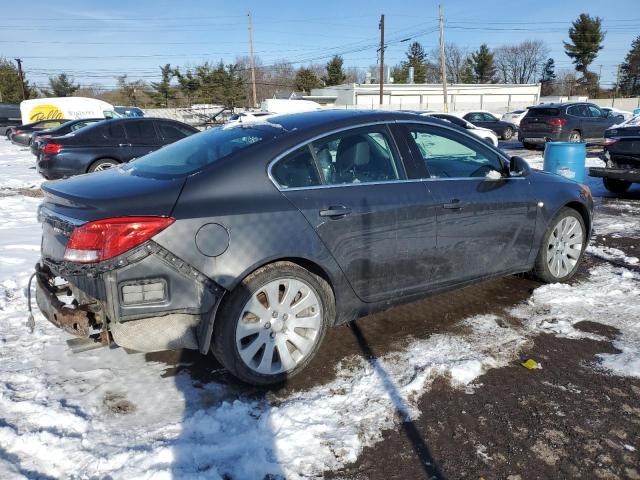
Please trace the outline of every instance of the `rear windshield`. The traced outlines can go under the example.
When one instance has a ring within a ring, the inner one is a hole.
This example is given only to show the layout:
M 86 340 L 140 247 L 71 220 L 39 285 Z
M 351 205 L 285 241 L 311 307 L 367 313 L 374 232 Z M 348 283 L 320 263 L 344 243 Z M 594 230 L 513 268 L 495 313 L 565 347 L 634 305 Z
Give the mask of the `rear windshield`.
M 245 148 L 273 138 L 284 130 L 271 126 L 263 125 L 248 126 L 220 127 L 196 134 L 162 148 L 141 158 L 129 163 L 127 169 L 136 174 L 164 177 L 171 177 L 187 175 Z
M 528 115 L 526 116 L 556 116 L 560 114 L 559 109 L 557 108 L 533 108 L 535 109 L 530 109 Z

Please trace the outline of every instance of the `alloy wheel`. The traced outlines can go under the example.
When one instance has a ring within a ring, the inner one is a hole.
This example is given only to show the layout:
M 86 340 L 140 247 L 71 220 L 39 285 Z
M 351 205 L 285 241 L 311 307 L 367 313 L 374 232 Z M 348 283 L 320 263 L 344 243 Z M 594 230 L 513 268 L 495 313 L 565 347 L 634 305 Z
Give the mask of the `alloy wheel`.
M 266 375 L 274 375 L 292 370 L 314 350 L 322 325 L 322 313 L 321 303 L 317 294 L 306 282 L 292 278 L 283 278 L 271 281 L 255 291 L 244 305 L 237 322 L 236 331 L 236 345 L 239 355 L 246 366 L 258 373 Z
M 569 138 L 569 142 L 574 143 L 578 143 L 581 141 L 581 137 L 579 133 L 574 131 L 575 132 L 571 132 Z
M 94 171 L 103 171 L 114 167 L 116 165 L 115 164 L 108 162 L 104 162 L 106 163 L 101 163 L 95 166 Z
M 549 270 L 554 277 L 558 279 L 563 278 L 573 271 L 580 257 L 583 247 L 583 242 L 584 234 L 582 226 L 578 220 L 572 216 L 566 216 L 559 221 L 553 229 L 548 241 L 546 259 Z

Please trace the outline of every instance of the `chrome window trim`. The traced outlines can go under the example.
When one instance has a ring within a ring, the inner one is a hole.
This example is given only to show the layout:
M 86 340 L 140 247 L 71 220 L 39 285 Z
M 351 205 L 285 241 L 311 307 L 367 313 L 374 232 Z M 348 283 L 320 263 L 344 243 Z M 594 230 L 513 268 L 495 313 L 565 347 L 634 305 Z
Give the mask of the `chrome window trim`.
M 427 177 L 412 179 L 403 179 L 373 182 L 353 183 L 329 185 L 320 185 L 300 187 L 293 187 L 289 188 L 281 186 L 272 175 L 272 169 L 273 165 L 286 156 L 294 151 L 322 138 L 327 137 L 345 131 L 372 126 L 398 124 L 416 124 L 447 129 L 458 134 L 462 134 L 474 142 L 492 150 L 504 160 L 508 162 L 509 158 L 501 151 L 492 145 L 486 143 L 482 143 L 482 140 L 471 134 L 449 126 L 431 123 L 413 119 L 411 120 L 393 120 L 370 122 L 356 125 L 352 125 L 328 131 L 310 138 L 291 147 L 280 154 L 270 161 L 267 167 L 267 176 L 279 192 L 284 192 L 306 190 L 363 186 L 393 184 L 412 183 L 430 181 L 472 181 L 483 180 L 482 178 L 472 177 L 441 178 Z M 392 131 L 390 132 L 396 151 L 401 155 Z M 510 177 L 503 178 L 503 180 L 510 180 L 517 179 L 524 180 L 526 177 Z M 404 163 L 404 159 L 401 158 L 403 170 L 406 170 Z

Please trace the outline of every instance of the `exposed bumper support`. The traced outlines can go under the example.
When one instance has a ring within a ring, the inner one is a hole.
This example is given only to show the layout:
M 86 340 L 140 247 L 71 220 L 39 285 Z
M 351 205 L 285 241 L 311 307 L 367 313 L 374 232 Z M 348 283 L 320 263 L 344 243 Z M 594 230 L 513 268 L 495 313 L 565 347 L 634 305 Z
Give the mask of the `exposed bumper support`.
M 54 286 L 45 280 L 51 276 L 38 265 L 36 267 L 37 274 L 36 277 L 37 281 L 36 288 L 36 300 L 38 307 L 44 316 L 53 324 L 71 334 L 82 337 L 89 337 L 95 329 L 95 314 L 91 312 L 88 305 L 83 305 L 76 308 L 70 307 L 61 301 L 57 296 L 64 292 L 59 288 Z

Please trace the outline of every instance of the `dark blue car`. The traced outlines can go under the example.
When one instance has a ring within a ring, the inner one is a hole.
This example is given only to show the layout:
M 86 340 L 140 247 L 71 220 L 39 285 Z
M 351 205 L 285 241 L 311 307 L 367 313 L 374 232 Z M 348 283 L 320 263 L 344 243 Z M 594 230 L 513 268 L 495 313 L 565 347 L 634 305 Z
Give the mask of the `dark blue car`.
M 268 121 L 211 129 L 175 143 L 128 164 L 102 172 L 44 184 L 45 199 L 38 213 L 43 226 L 42 256 L 38 268 L 38 305 L 50 321 L 76 335 L 141 351 L 187 348 L 213 353 L 235 375 L 246 382 L 263 385 L 279 382 L 299 372 L 311 361 L 328 328 L 392 306 L 493 277 L 530 271 L 544 282 L 566 282 L 576 273 L 588 242 L 592 221 L 592 197 L 587 187 L 559 176 L 531 170 L 523 159 L 506 154 L 449 122 L 408 113 L 345 111 L 334 110 L 271 117 Z M 73 310 L 63 305 L 56 296 L 71 292 L 77 301 Z M 68 280 L 68 284 L 53 283 L 56 276 Z

